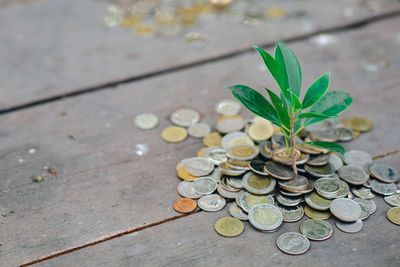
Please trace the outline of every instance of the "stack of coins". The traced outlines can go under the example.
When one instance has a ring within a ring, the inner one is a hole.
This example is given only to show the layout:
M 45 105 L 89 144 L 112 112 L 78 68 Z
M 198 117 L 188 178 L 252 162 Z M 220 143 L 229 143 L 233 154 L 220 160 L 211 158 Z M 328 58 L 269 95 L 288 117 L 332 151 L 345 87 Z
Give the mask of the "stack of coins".
M 364 221 L 377 210 L 373 198 L 377 195 L 384 196 L 387 203 L 395 207 L 386 212 L 388 219 L 395 224 L 400 224 L 400 194 L 397 190 L 396 182 L 400 180 L 399 172 L 393 167 L 376 162 L 367 152 L 356 150 L 347 151 L 343 158 L 324 149 L 307 145 L 301 146 L 295 152 L 298 175 L 293 172 L 284 137 L 272 124 L 261 118 L 246 120 L 239 115 L 240 107 L 236 102 L 225 100 L 217 103 L 216 112 L 222 116 L 217 120 L 216 131 L 212 132 L 211 127 L 194 137 L 204 136 L 202 140 L 203 146 L 194 157 L 181 160 L 176 167 L 178 177 L 183 180 L 178 186 L 178 192 L 182 197 L 174 207 L 181 207 L 183 203 L 187 203 L 188 208 L 180 208 L 185 214 L 193 208 L 194 204 L 186 199 L 197 199 L 197 206 L 204 211 L 213 212 L 223 209 L 227 202 L 231 202 L 228 209 L 229 213 L 233 218 L 224 218 L 218 221 L 215 226 L 216 231 L 223 236 L 233 237 L 242 233 L 244 228 L 242 221 L 247 221 L 257 230 L 264 232 L 276 232 L 284 222 L 297 222 L 305 215 L 311 218 L 300 225 L 300 233 L 286 233 L 277 239 L 277 246 L 285 252 L 292 254 L 303 254 L 309 247 L 309 240 L 320 241 L 328 239 L 333 233 L 333 227 L 325 220 L 334 216 L 338 230 L 349 233 L 355 233 L 362 230 Z M 324 122 L 302 133 L 303 138 L 297 137 L 297 144 L 304 140 L 347 141 L 354 137 L 353 128 L 361 132 L 371 129 L 372 124 L 359 118 L 347 120 L 346 127 L 333 125 L 331 121 Z M 181 129 L 185 130 L 199 124 L 200 117 L 197 112 L 190 109 L 181 109 L 174 112 L 170 117 L 171 122 Z M 168 135 L 162 134 L 164 141 L 177 140 L 178 133 Z M 298 247 L 293 251 L 289 251 L 288 242 L 297 243 Z M 339 131 L 342 137 L 337 139 Z

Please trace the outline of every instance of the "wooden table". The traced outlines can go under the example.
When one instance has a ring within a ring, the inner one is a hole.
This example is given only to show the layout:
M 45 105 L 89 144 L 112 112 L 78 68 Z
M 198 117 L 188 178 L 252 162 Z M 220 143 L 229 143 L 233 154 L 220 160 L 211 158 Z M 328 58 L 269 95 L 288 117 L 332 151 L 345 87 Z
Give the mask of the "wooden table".
M 229 266 L 247 265 L 328 266 L 359 265 L 397 266 L 400 261 L 400 229 L 384 217 L 389 206 L 379 196 L 375 198 L 379 210 L 365 221 L 363 232 L 354 235 L 344 234 L 335 227 L 333 237 L 323 242 L 312 242 L 310 251 L 298 257 L 285 255 L 276 248 L 275 239 L 285 231 L 297 231 L 301 222 L 284 224 L 278 232 L 270 234 L 258 232 L 246 221 L 244 234 L 236 238 L 224 238 L 216 234 L 213 228 L 216 220 L 227 215 L 226 209 L 216 213 L 198 212 L 183 216 L 173 210 L 172 204 L 179 197 L 175 189 L 180 180 L 176 177 L 175 166 L 181 159 L 193 156 L 202 147 L 201 140 L 190 138 L 179 144 L 167 144 L 160 139 L 160 130 L 170 125 L 167 116 L 178 107 L 192 107 L 200 112 L 203 121 L 215 126 L 217 116 L 213 110 L 217 101 L 233 97 L 223 87 L 237 83 L 247 84 L 259 89 L 266 87 L 278 90 L 256 53 L 248 48 L 253 44 L 264 45 L 270 52 L 273 39 L 286 40 L 298 57 L 302 67 L 304 88 L 326 71 L 332 71 L 331 89 L 347 91 L 354 97 L 354 103 L 339 120 L 352 116 L 368 117 L 374 124 L 373 130 L 344 145 L 348 149 L 362 149 L 373 155 L 383 154 L 400 148 L 399 122 L 400 80 L 398 73 L 400 66 L 400 6 L 397 1 L 382 1 L 378 14 L 357 8 L 354 17 L 343 19 L 343 8 L 360 6 L 357 1 L 323 1 L 304 1 L 304 8 L 309 7 L 311 30 L 301 31 L 301 24 L 273 22 L 267 29 L 215 22 L 204 29 L 209 35 L 205 48 L 192 47 L 179 38 L 172 40 L 156 39 L 150 42 L 138 41 L 121 29 L 107 30 L 99 23 L 108 3 L 92 1 L 51 0 L 45 1 L 18 1 L 18 5 L 0 4 L 0 23 L 7 26 L 0 33 L 0 76 L 0 172 L 0 267 L 37 262 L 44 266 L 170 266 L 209 265 Z M 160 117 L 160 125 L 153 130 L 141 131 L 132 125 L 134 115 L 150 111 Z M 329 33 L 336 41 L 323 46 L 311 41 L 320 31 Z M 394 154 L 376 160 L 400 168 L 400 155 Z M 141 156 L 135 152 L 139 144 L 147 145 L 148 152 Z M 30 179 L 41 174 L 45 179 L 37 184 Z M 43 169 L 46 165 L 56 172 L 55 177 Z M 242 111 L 243 117 L 252 117 L 247 111 Z

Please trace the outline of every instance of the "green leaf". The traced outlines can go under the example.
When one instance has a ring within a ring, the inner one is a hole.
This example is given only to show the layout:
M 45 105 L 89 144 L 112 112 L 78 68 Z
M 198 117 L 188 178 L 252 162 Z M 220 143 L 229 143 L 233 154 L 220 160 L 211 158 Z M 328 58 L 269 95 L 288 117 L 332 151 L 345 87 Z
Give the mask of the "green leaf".
M 319 78 L 310 86 L 305 95 L 302 104 L 302 109 L 305 109 L 310 107 L 320 99 L 325 93 L 329 86 L 330 76 L 330 71 Z
M 291 98 L 293 106 L 295 111 L 301 109 L 302 107 L 302 103 L 301 105 L 300 101 L 296 95 L 291 91 Z
M 282 101 L 281 100 L 275 93 L 270 90 L 266 88 L 265 88 L 267 91 L 271 100 L 271 101 L 277 112 L 278 117 L 282 124 L 288 129 L 290 129 L 290 119 L 288 114 L 286 110 L 283 105 Z
M 302 79 L 300 66 L 298 61 L 295 55 L 292 50 L 283 43 L 276 40 L 277 45 L 275 51 L 275 61 L 276 67 L 278 71 L 284 74 L 283 80 L 280 84 L 282 89 L 291 88 L 296 96 L 300 96 L 301 85 Z M 286 100 L 288 96 L 285 95 Z
M 248 109 L 255 114 L 259 116 L 268 120 L 274 124 L 278 126 L 282 125 L 274 108 L 259 92 L 247 86 L 243 85 L 236 85 L 225 88 L 231 91 L 234 97 L 238 100 Z
M 345 149 L 340 145 L 336 143 L 332 142 L 318 141 L 314 141 L 316 142 L 306 142 L 301 144 L 308 144 L 314 146 L 319 147 L 335 152 L 339 154 L 343 157 L 345 153 Z
M 308 118 L 322 118 L 326 119 L 328 118 L 337 117 L 335 116 L 326 115 L 322 114 L 310 112 L 306 112 L 308 113 L 303 113 L 298 116 L 299 119 Z M 309 126 L 307 125 L 305 124 L 305 126 Z
M 338 116 L 342 112 L 346 110 L 352 103 L 353 99 L 348 93 L 339 91 L 331 91 L 326 93 L 323 97 L 310 108 L 309 113 L 316 113 L 327 116 L 331 117 Z M 324 117 L 320 116 L 322 117 L 307 118 L 304 124 L 309 125 L 323 121 L 329 117 Z
M 269 54 L 261 48 L 256 46 L 253 46 L 254 49 L 258 51 L 258 52 L 262 58 L 266 66 L 270 72 L 273 77 L 275 78 L 278 83 L 279 84 L 278 80 L 275 77 L 280 74 L 278 74 L 276 69 L 275 62 L 274 58 Z

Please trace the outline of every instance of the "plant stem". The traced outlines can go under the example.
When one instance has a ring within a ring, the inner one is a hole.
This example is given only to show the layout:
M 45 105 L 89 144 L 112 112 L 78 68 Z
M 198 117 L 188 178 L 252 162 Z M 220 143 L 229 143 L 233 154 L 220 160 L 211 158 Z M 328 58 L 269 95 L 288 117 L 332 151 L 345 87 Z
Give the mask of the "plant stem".
M 291 151 L 290 151 L 292 163 L 292 167 L 294 174 L 295 172 L 295 177 L 296 177 L 298 173 L 297 174 L 297 169 L 295 155 L 295 147 L 294 122 L 294 118 L 295 114 L 294 111 L 291 115 L 290 122 L 290 147 Z

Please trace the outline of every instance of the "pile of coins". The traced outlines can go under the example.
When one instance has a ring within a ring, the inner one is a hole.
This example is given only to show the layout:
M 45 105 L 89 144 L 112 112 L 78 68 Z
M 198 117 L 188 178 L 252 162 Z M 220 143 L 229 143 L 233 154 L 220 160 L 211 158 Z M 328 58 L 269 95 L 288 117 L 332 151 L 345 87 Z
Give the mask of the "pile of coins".
M 222 210 L 228 202 L 228 211 L 231 216 L 219 219 L 215 225 L 215 229 L 221 236 L 232 237 L 242 234 L 244 227 L 243 221 L 248 221 L 255 229 L 265 232 L 276 232 L 284 222 L 297 222 L 305 215 L 311 218 L 300 225 L 300 233 L 291 232 L 281 235 L 277 240 L 277 246 L 286 253 L 295 255 L 306 252 L 310 246 L 309 240 L 320 241 L 328 239 L 333 233 L 333 226 L 325 220 L 333 215 L 336 219 L 336 228 L 347 233 L 356 233 L 363 229 L 363 221 L 376 211 L 376 203 L 372 200 L 377 194 L 384 196 L 384 200 L 394 207 L 387 211 L 387 217 L 392 223 L 400 225 L 400 194 L 396 185 L 400 178 L 398 171 L 394 168 L 374 161 L 368 153 L 358 150 L 347 151 L 343 158 L 324 149 L 307 145 L 300 146 L 295 152 L 298 175 L 293 172 L 284 137 L 279 128 L 274 126 L 270 122 L 258 117 L 246 121 L 239 115 L 241 107 L 237 102 L 230 100 L 223 100 L 216 104 L 216 111 L 220 116 L 217 121 L 214 133 L 209 125 L 201 122 L 199 113 L 191 109 L 178 109 L 169 116 L 173 125 L 162 130 L 161 137 L 167 142 L 181 142 L 189 135 L 196 138 L 202 138 L 203 146 L 194 157 L 181 160 L 176 167 L 177 176 L 184 181 L 179 183 L 177 190 L 182 197 L 175 202 L 174 207 L 178 212 L 187 213 L 194 211 L 197 206 L 204 211 L 213 212 Z M 349 141 L 372 128 L 371 122 L 362 118 L 350 118 L 339 126 L 329 119 L 302 132 L 295 142 L 300 144 L 303 140 L 337 141 Z

